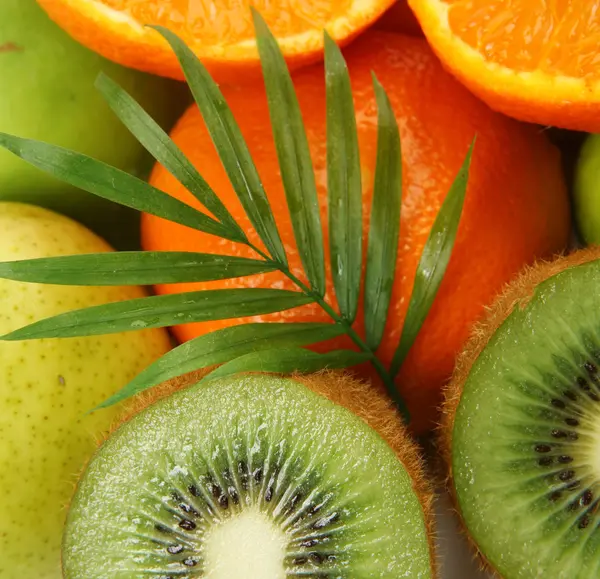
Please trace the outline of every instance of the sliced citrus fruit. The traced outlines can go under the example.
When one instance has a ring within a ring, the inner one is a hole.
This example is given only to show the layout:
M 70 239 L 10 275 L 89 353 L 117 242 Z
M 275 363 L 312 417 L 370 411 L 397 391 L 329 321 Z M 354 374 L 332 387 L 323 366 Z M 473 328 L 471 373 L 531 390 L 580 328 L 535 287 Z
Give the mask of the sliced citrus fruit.
M 551 2 L 535 0 L 409 0 L 409 4 L 415 13 L 429 42 L 443 62 L 469 89 L 494 109 L 519 119 L 540 124 L 594 132 L 600 132 L 600 53 L 598 46 L 600 31 L 599 2 L 586 0 L 555 0 Z
M 295 67 L 322 59 L 323 28 L 339 43 L 346 43 L 373 22 L 393 4 L 394 0 L 254 0 L 38 0 L 51 17 L 77 40 L 108 58 L 124 65 L 160 75 L 183 78 L 179 64 L 167 44 L 156 31 L 143 25 L 163 25 L 180 35 L 201 59 L 216 79 L 222 81 L 235 80 L 258 73 L 260 66 L 254 35 L 250 6 L 254 7 L 266 20 L 276 37 L 290 66 Z

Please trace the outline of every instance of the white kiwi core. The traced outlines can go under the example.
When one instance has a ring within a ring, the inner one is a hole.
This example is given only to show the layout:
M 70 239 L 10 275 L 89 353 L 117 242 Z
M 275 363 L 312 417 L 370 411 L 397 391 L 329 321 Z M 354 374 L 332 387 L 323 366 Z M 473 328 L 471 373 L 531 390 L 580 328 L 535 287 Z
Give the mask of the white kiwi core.
M 205 539 L 204 549 L 206 564 L 207 577 L 211 579 L 231 579 L 237 577 L 247 579 L 286 579 L 284 561 L 286 553 L 287 538 L 284 533 L 265 515 L 256 508 L 249 508 L 209 529 Z

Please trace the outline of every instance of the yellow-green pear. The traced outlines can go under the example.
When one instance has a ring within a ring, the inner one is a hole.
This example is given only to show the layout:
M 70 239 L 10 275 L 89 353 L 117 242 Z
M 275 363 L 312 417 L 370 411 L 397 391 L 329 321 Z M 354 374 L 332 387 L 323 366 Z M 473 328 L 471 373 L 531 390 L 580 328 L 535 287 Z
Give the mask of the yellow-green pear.
M 169 349 L 170 341 L 165 330 L 152 330 L 79 338 L 33 340 L 20 342 L 0 341 L 0 579 L 58 579 L 62 576 L 60 562 L 61 535 L 67 508 L 78 475 L 95 448 L 98 440 L 116 419 L 119 408 L 114 407 L 91 414 L 86 413 L 122 387 L 139 372 Z M 0 202 L 0 261 L 112 251 L 105 242 L 80 224 L 46 209 L 20 203 Z M 0 279 L 0 336 L 40 319 L 75 309 L 143 296 L 143 289 L 135 287 L 79 287 L 32 284 Z

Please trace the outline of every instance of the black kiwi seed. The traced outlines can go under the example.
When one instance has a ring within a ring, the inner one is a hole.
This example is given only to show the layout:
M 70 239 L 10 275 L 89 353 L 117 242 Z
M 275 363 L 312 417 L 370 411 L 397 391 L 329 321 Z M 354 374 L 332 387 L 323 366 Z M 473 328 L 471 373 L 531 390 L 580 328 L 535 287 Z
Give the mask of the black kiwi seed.
M 573 458 L 567 455 L 560 455 L 557 460 L 558 460 L 559 463 L 564 464 L 571 463 L 573 460 Z
M 319 544 L 320 541 L 317 539 L 307 539 L 309 540 L 305 540 L 300 543 L 300 546 L 307 548 L 309 548 Z
M 187 558 L 182 561 L 185 566 L 192 567 L 197 565 L 198 561 L 192 558 Z
M 229 496 L 234 504 L 237 505 L 239 504 L 239 495 L 235 487 L 231 486 L 229 486 L 227 490 L 228 490 L 228 492 Z
M 548 498 L 553 502 L 555 502 L 559 500 L 562 496 L 562 493 L 559 491 L 555 491 L 551 493 Z
M 563 393 L 565 397 L 569 398 L 570 400 L 575 401 L 577 400 L 577 395 L 573 392 L 569 390 L 568 390 Z
M 180 509 L 187 513 L 192 515 L 196 517 L 200 517 L 200 513 L 197 511 L 191 506 L 186 503 L 182 502 L 179 505 Z
M 588 374 L 593 375 L 597 374 L 598 370 L 597 366 L 592 363 L 592 362 L 587 361 L 584 363 L 584 367 Z
M 567 433 L 566 432 L 559 429 L 552 429 L 550 435 L 554 438 L 565 438 L 567 437 Z
M 253 476 L 256 483 L 256 484 L 260 484 L 262 480 L 262 477 L 263 473 L 262 468 L 259 467 L 254 471 Z
M 201 496 L 200 495 L 200 492 L 198 488 L 196 486 L 192 485 L 191 484 L 188 488 L 188 490 L 192 496 L 197 497 Z
M 584 529 L 589 525 L 590 519 L 588 515 L 584 515 L 579 519 L 578 524 L 578 528 L 580 529 Z
M 300 493 L 295 493 L 291 498 L 288 504 L 288 510 L 293 510 L 296 506 L 301 500 L 302 498 L 302 494 Z
M 566 418 L 565 421 L 566 424 L 574 427 L 579 426 L 579 424 L 580 424 L 578 420 L 574 418 Z
M 567 481 L 572 479 L 575 475 L 575 471 L 573 470 L 564 470 L 559 473 L 558 478 L 562 481 Z
M 580 498 L 579 503 L 583 506 L 587 506 L 591 504 L 593 500 L 594 496 L 592 491 L 589 489 L 587 489 Z
M 242 490 L 247 491 L 249 487 L 249 474 L 247 465 L 245 461 L 239 461 L 237 465 L 237 469 L 241 484 Z
M 534 447 L 535 452 L 540 453 L 547 453 L 551 451 L 552 450 L 551 446 L 543 444 L 539 444 Z
M 339 513 L 336 512 L 321 518 L 316 521 L 312 526 L 314 530 L 325 528 L 331 524 L 336 522 L 339 518 Z
M 221 487 L 217 484 L 211 480 L 210 480 L 208 484 L 208 487 L 211 492 L 212 496 L 216 499 L 218 499 L 223 495 L 223 491 Z
M 538 460 L 538 464 L 541 466 L 549 466 L 553 464 L 553 458 L 550 456 L 546 456 L 544 457 L 543 457 Z
M 224 509 L 228 509 L 229 505 L 229 499 L 227 495 L 223 494 L 218 497 L 218 502 L 220 507 Z
M 190 531 L 196 529 L 196 525 L 193 521 L 186 519 L 180 520 L 179 527 L 183 529 Z
M 563 410 L 566 406 L 565 402 L 559 399 L 552 399 L 551 402 L 552 405 Z
M 323 506 L 323 503 L 318 503 L 320 504 L 313 504 L 309 507 L 308 512 L 308 514 L 312 516 L 313 515 L 319 512 Z
M 273 496 L 273 488 L 271 484 L 270 483 L 265 491 L 264 498 L 264 499 L 266 502 L 270 502 L 272 500 Z
M 175 555 L 181 553 L 184 549 L 183 545 L 178 544 L 176 545 L 172 545 L 167 548 L 167 551 L 171 554 Z
M 584 378 L 580 377 L 578 377 L 576 381 L 577 381 L 578 386 L 583 390 L 587 392 L 591 390 L 591 388 L 588 383 Z

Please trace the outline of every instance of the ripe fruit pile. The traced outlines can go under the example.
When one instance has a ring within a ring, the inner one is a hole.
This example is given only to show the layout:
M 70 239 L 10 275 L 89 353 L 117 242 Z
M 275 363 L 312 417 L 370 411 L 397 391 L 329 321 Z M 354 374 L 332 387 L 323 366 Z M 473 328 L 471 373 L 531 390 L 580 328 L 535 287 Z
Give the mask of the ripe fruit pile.
M 435 302 L 397 381 L 413 415 L 412 427 L 421 433 L 433 427 L 442 386 L 452 372 L 455 355 L 469 335 L 470 327 L 503 286 L 526 264 L 561 251 L 567 245 L 570 228 L 569 209 L 558 152 L 536 128 L 519 124 L 488 109 L 445 73 L 423 40 L 372 31 L 354 43 L 345 53 L 353 83 L 363 178 L 363 201 L 366 217 L 371 203 L 376 159 L 377 122 L 375 101 L 371 86 L 371 69 L 386 88 L 400 123 L 403 148 L 403 194 L 400 231 L 401 243 L 397 259 L 398 274 L 392 295 L 393 302 L 379 354 L 386 365 L 391 361 L 407 310 L 418 262 L 435 218 L 474 135 L 478 137 L 461 224 L 452 259 Z M 223 92 L 240 126 L 261 176 L 286 246 L 296 246 L 269 124 L 269 115 L 263 86 L 225 87 Z M 191 107 L 173 129 L 172 138 L 197 168 L 246 231 L 252 228 L 229 182 L 196 105 Z M 300 71 L 294 78 L 316 170 L 323 222 L 327 224 L 326 203 L 325 90 L 321 65 Z M 150 215 L 144 215 L 142 222 L 142 245 L 146 250 L 201 251 L 251 257 L 252 252 L 246 248 Z M 240 286 L 294 288 L 279 272 L 239 279 L 187 285 L 161 285 L 156 288 L 159 293 Z M 156 165 L 149 182 L 191 205 L 201 205 L 162 165 Z M 327 321 L 327 315 L 314 304 L 262 318 L 271 321 Z M 176 327 L 172 330 L 182 342 L 232 324 L 239 320 L 220 320 Z M 290 267 L 301 273 L 299 254 L 293 250 Z M 329 279 L 327 298 L 335 304 L 333 284 Z M 327 350 L 345 346 L 345 340 L 326 344 Z
M 189 578 L 284 579 L 294 577 L 438 577 L 432 492 L 415 435 L 429 437 L 437 424 L 449 489 L 468 535 L 484 564 L 505 579 L 588 579 L 600 574 L 600 414 L 600 323 L 595 289 L 600 282 L 600 253 L 594 248 L 569 253 L 578 232 L 587 243 L 600 239 L 600 151 L 598 135 L 584 136 L 556 128 L 598 131 L 600 108 L 594 63 L 599 60 L 591 3 L 478 2 L 458 0 L 304 0 L 237 2 L 153 0 L 5 0 L 0 9 L 0 123 L 0 208 L 0 525 L 1 579 Z M 188 81 L 196 102 L 182 115 L 187 85 L 160 76 Z M 124 411 L 121 405 L 86 412 L 144 391 Z M 141 247 L 145 251 L 116 253 L 97 233 L 124 248 Z M 570 190 L 579 231 L 571 233 Z M 30 505 L 36 505 L 35 534 L 31 531 Z M 149 153 L 159 160 L 150 174 Z

